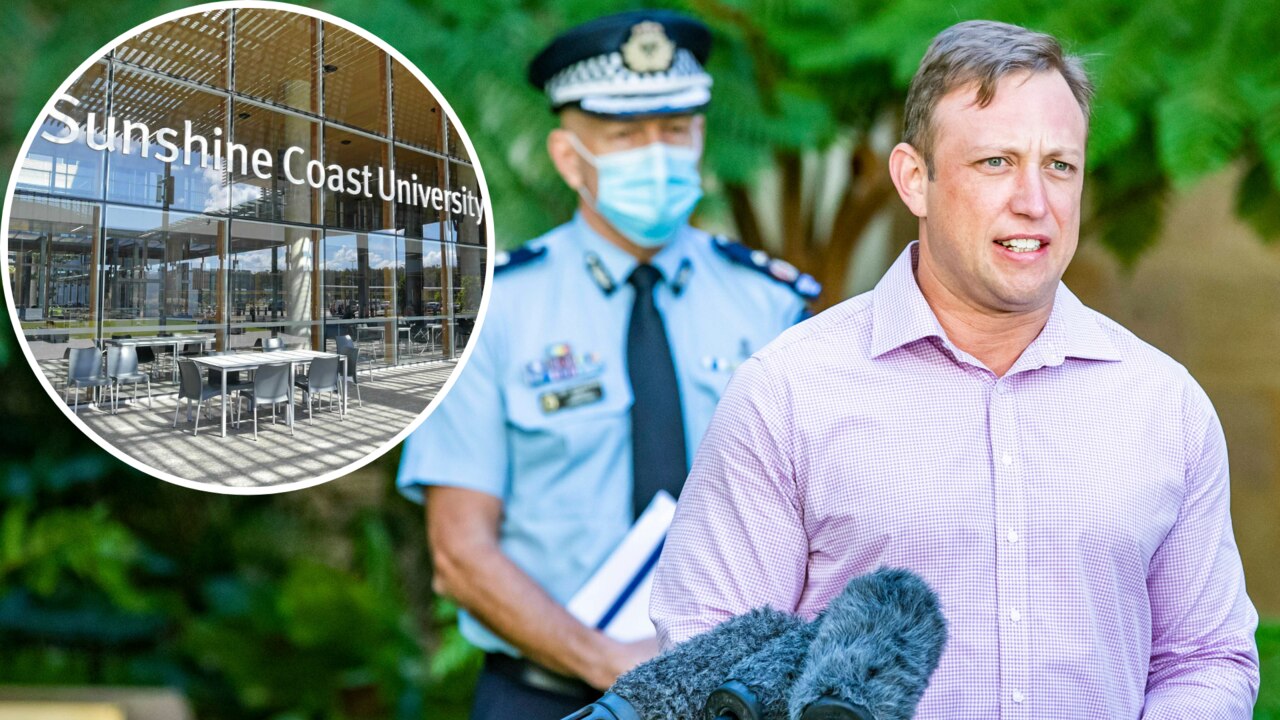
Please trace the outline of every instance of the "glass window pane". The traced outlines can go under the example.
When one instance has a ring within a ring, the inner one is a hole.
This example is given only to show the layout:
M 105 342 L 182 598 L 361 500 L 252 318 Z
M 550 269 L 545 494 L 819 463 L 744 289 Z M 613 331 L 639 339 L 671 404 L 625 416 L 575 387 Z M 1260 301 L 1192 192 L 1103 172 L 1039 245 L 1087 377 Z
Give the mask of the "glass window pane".
M 383 136 L 387 135 L 387 103 L 386 90 L 388 85 L 386 55 L 380 48 L 356 34 L 331 24 L 324 24 L 323 29 L 323 87 L 324 117 Z
M 405 343 L 403 359 L 423 359 L 429 356 L 440 357 L 442 350 L 442 329 L 446 314 L 443 304 L 443 285 L 441 243 L 437 241 L 399 236 L 401 262 L 398 271 L 397 294 L 402 326 L 407 328 L 408 342 Z
M 452 230 L 450 236 L 456 242 L 474 245 L 486 245 L 486 224 L 488 220 L 482 210 L 467 208 L 471 212 L 451 213 L 450 217 Z M 449 170 L 450 190 L 462 193 L 468 197 L 463 201 L 478 203 L 482 201 L 479 182 L 473 167 L 455 162 L 449 162 Z
M 377 363 L 390 357 L 395 338 L 396 237 L 378 233 L 346 233 L 326 231 L 324 243 L 324 276 L 323 299 L 326 341 L 340 335 L 349 335 L 361 345 L 362 353 Z
M 227 100 L 221 95 L 146 73 L 117 67 L 112 102 L 117 148 L 110 156 L 107 197 L 109 201 L 210 213 L 227 213 L 228 196 L 223 163 Z
M 319 239 L 319 231 L 315 230 L 236 220 L 231 223 L 231 245 L 228 257 L 232 346 L 253 346 L 254 341 L 283 332 L 292 336 L 310 336 L 313 331 L 313 309 L 319 281 L 313 259 L 314 249 Z
M 233 141 L 238 146 L 243 146 L 246 160 L 242 160 L 239 149 L 230 157 L 230 199 L 232 216 L 264 220 L 278 220 L 309 224 L 320 224 L 319 192 L 306 183 L 306 166 L 309 160 L 319 157 L 320 124 L 302 116 L 268 109 L 258 105 L 237 101 L 233 105 Z
M 441 239 L 442 223 L 445 216 L 442 202 L 440 211 L 436 209 L 437 204 L 434 198 L 427 198 L 427 202 L 396 202 L 396 229 L 404 231 L 407 237 Z M 439 188 L 443 179 L 444 159 L 399 147 L 395 147 L 395 169 L 397 177 L 418 183 L 428 188 Z
M 8 257 L 11 287 L 22 330 L 38 362 L 60 359 L 67 346 L 89 346 L 94 336 L 94 321 L 99 275 L 95 258 L 98 253 L 101 206 L 97 203 L 69 199 L 33 197 L 19 194 L 14 196 L 11 205 Z
M 390 204 L 380 199 L 384 189 L 387 194 L 395 191 L 388 172 L 385 176 L 379 171 L 389 167 L 390 148 L 389 143 L 327 125 L 324 130 L 324 159 L 326 174 L 324 193 L 325 201 L 325 225 L 355 230 L 389 230 Z M 367 169 L 367 179 L 361 172 Z
M 457 246 L 447 250 L 451 266 L 454 312 L 459 316 L 467 316 L 474 318 L 478 312 L 484 283 L 487 253 L 485 248 Z
M 221 264 L 219 251 L 224 242 L 225 221 L 202 215 L 108 206 L 106 213 L 104 280 L 104 335 L 114 329 L 129 328 L 142 331 L 207 330 L 219 329 L 222 322 Z
M 246 8 L 235 11 L 235 60 L 234 81 L 238 92 L 308 112 L 318 112 L 318 59 L 319 25 L 317 20 L 294 12 Z
M 117 59 L 170 75 L 224 89 L 228 86 L 226 78 L 229 10 L 219 9 L 185 16 L 151 28 L 131 38 L 117 47 L 113 54 Z
M 106 64 L 99 63 L 92 66 L 68 88 L 67 94 L 79 101 L 78 107 L 67 102 L 58 102 L 53 109 L 73 119 L 79 131 L 75 140 L 66 144 L 47 140 L 45 135 L 58 139 L 69 136 L 69 126 L 48 115 L 18 169 L 17 189 L 49 194 L 101 200 L 103 193 L 102 177 L 104 153 L 89 146 L 89 139 L 102 148 L 107 147 L 105 135 L 100 130 L 106 107 Z M 91 134 L 87 116 L 95 114 L 95 122 Z
M 394 120 L 395 140 L 443 154 L 443 115 L 439 104 L 426 86 L 421 83 L 409 70 L 392 58 Z
M 449 269 L 450 286 L 454 318 L 445 342 L 455 356 L 463 351 L 474 327 L 484 286 L 487 252 L 486 248 L 445 243 L 444 250 Z

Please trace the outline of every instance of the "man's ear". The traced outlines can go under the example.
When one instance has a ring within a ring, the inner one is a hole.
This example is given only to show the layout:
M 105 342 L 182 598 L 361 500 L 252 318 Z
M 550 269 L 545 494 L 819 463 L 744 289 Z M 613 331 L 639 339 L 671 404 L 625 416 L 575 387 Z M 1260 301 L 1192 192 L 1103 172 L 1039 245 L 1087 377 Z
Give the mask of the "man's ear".
M 919 218 L 926 217 L 927 197 L 929 181 L 927 165 L 923 157 L 915 147 L 904 142 L 893 147 L 889 160 L 890 175 L 900 197 L 912 214 Z
M 549 133 L 547 141 L 547 149 L 551 159 L 561 177 L 568 186 L 575 191 L 582 187 L 585 181 L 583 174 L 581 158 L 570 139 L 570 131 L 558 127 Z

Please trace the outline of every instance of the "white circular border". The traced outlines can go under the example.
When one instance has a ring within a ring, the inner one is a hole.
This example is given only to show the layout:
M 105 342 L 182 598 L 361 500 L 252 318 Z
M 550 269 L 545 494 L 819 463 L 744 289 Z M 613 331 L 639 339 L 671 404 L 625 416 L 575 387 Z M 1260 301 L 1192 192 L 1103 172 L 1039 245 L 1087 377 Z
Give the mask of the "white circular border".
M 373 43 L 402 64 L 427 88 L 441 105 L 467 150 L 481 188 L 486 224 L 486 246 L 489 260 L 486 264 L 485 286 L 471 339 L 447 381 L 425 409 L 398 434 L 362 459 L 314 478 L 286 484 L 261 487 L 234 487 L 188 480 L 150 466 L 125 453 L 98 435 L 69 408 L 37 363 L 23 334 L 7 270 L 4 274 L 3 289 L 13 331 L 28 363 L 43 387 L 65 415 L 88 437 L 119 460 L 154 477 L 189 489 L 232 495 L 261 495 L 281 493 L 312 487 L 351 473 L 376 460 L 402 441 L 424 421 L 448 393 L 471 356 L 486 318 L 493 281 L 493 259 L 495 252 L 495 228 L 488 188 L 479 159 L 464 128 L 446 99 L 418 67 L 388 43 L 353 23 L 309 7 L 265 0 L 227 0 L 192 6 L 165 14 L 122 33 L 84 61 L 56 90 L 38 115 L 19 152 L 6 192 L 0 226 L 0 250 L 8 267 L 10 210 L 21 166 L 43 122 L 58 97 L 89 68 L 117 45 L 151 28 L 178 18 L 210 11 L 251 8 L 300 13 L 342 27 Z

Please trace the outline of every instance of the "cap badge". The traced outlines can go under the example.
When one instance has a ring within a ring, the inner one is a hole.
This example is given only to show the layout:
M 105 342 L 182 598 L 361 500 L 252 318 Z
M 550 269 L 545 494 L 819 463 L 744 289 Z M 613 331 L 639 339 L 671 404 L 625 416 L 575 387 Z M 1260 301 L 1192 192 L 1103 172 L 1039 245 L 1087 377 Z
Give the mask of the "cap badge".
M 625 66 L 630 70 L 637 73 L 663 72 L 672 66 L 676 48 L 674 42 L 668 38 L 662 25 L 658 22 L 646 21 L 632 26 L 630 38 L 620 47 Z

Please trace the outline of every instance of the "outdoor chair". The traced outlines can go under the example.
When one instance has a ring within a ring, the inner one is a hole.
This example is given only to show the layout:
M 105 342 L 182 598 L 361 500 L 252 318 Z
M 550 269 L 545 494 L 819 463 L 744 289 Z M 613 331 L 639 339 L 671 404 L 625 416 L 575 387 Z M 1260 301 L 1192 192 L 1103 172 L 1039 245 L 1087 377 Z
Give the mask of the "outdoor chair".
M 66 385 L 64 392 L 64 400 L 69 400 L 69 393 L 74 390 L 76 394 L 73 411 L 78 413 L 79 389 L 84 388 L 93 388 L 99 390 L 99 399 L 101 387 L 108 387 L 110 380 L 102 374 L 102 354 L 95 346 L 86 348 L 69 348 Z
M 220 388 L 212 388 L 203 383 L 199 369 L 193 361 L 183 359 L 178 362 L 180 384 L 173 424 L 176 428 L 178 415 L 181 408 L 181 400 L 187 399 L 187 419 L 191 422 L 191 401 L 196 400 L 196 412 L 193 436 L 198 435 L 198 426 L 201 410 L 205 401 L 222 395 Z
M 251 381 L 241 379 L 240 370 L 227 371 L 226 385 L 228 394 L 245 390 L 253 386 Z M 222 385 L 221 370 L 214 368 L 207 368 L 207 384 L 211 387 L 221 389 Z M 233 355 L 235 351 L 226 350 L 222 351 L 213 351 L 206 354 L 210 356 Z
M 137 403 L 137 391 L 139 382 L 145 381 L 147 385 L 147 392 L 148 408 L 152 407 L 150 378 L 147 374 L 139 372 L 139 360 L 136 349 L 131 346 L 114 346 L 107 349 L 107 376 L 110 381 L 113 393 L 112 406 L 112 414 L 118 412 L 118 395 L 122 384 L 133 384 L 133 401 Z
M 240 400 L 249 400 L 253 413 L 253 426 L 254 440 L 257 441 L 257 408 L 263 405 L 270 405 L 272 409 L 272 423 L 275 424 L 275 405 L 282 403 L 291 403 L 293 393 L 289 383 L 289 363 L 262 365 L 256 370 L 252 387 L 240 392 Z M 236 422 L 238 427 L 241 404 L 237 402 Z M 290 435 L 294 434 L 292 425 L 290 425 Z
M 359 349 L 354 344 L 348 347 L 339 349 L 338 353 L 346 358 L 345 369 L 345 374 L 342 379 L 345 384 L 355 386 L 359 406 L 362 407 L 362 400 L 360 397 L 360 382 L 358 379 L 358 367 Z M 347 393 L 348 402 L 350 393 L 348 386 Z
M 282 338 L 276 337 L 271 337 L 264 340 L 262 347 L 264 352 L 269 352 L 282 351 L 284 348 L 284 342 Z
M 156 357 L 154 348 L 147 346 L 134 346 L 139 366 L 146 364 L 149 375 L 154 375 L 156 370 Z M 128 339 L 134 336 L 129 333 L 112 333 L 111 339 Z
M 303 400 L 308 410 L 308 421 L 312 422 L 312 406 L 319 394 L 327 392 L 330 396 L 330 411 L 333 407 L 333 400 L 339 388 L 339 375 L 340 357 L 317 358 L 310 363 L 307 375 L 296 379 L 295 384 L 303 390 Z

